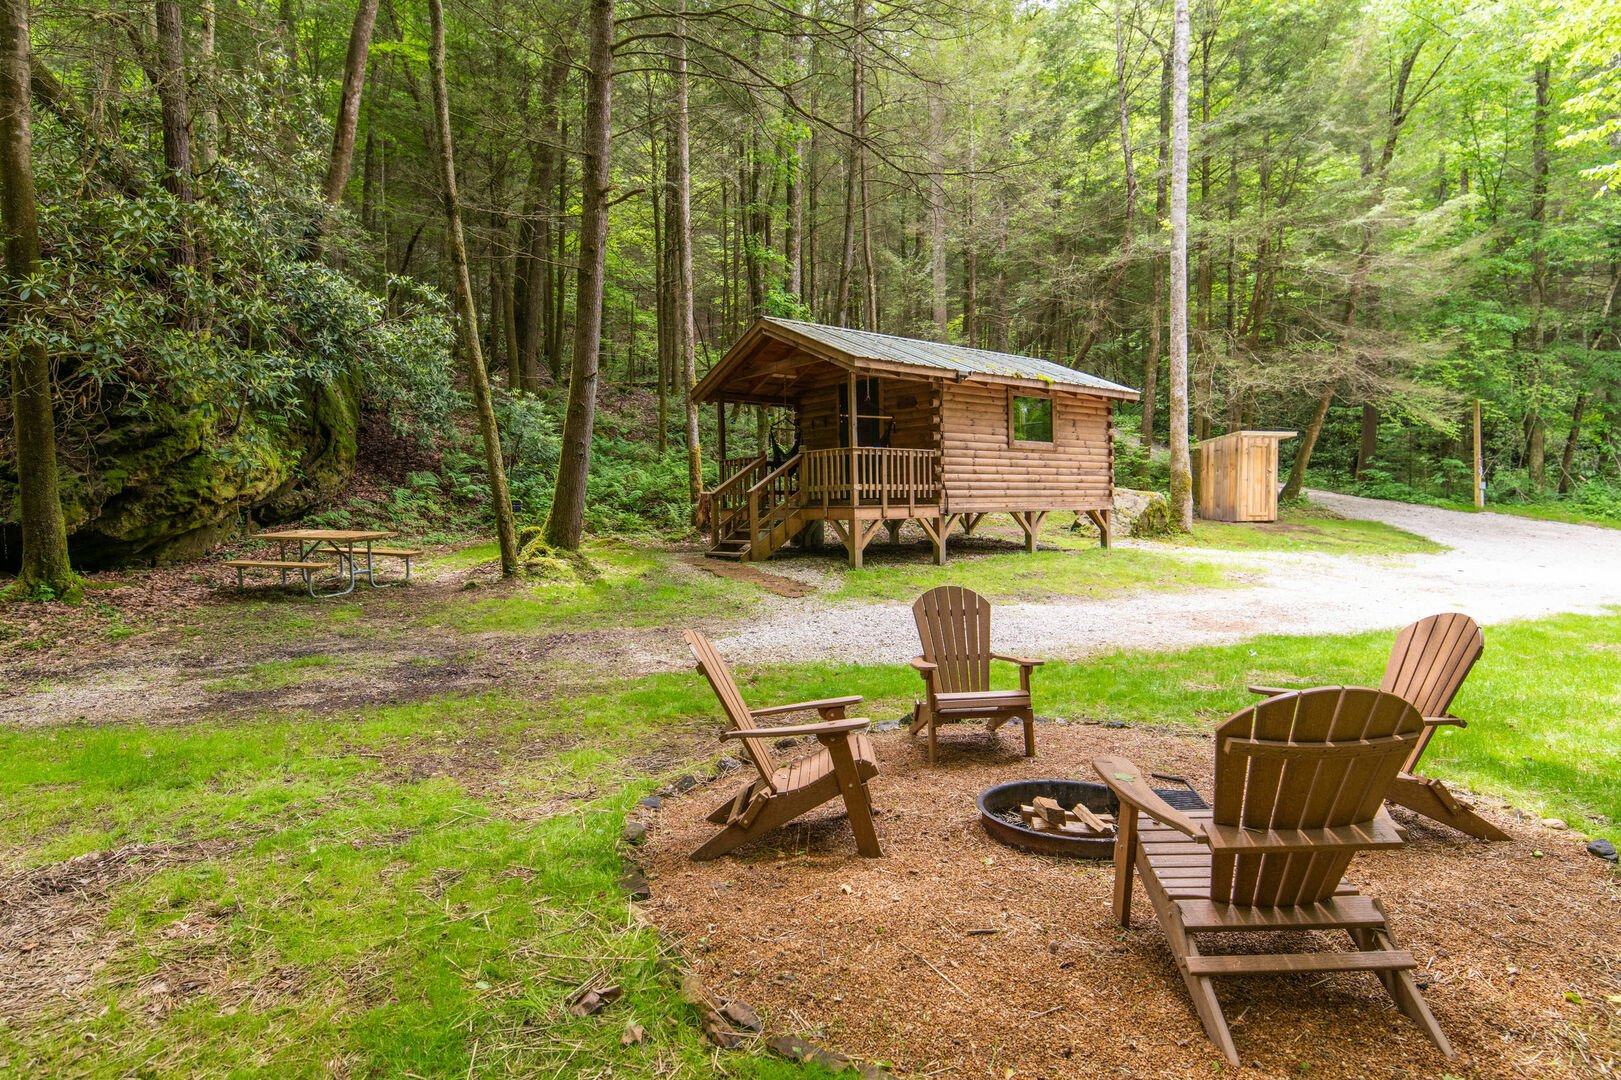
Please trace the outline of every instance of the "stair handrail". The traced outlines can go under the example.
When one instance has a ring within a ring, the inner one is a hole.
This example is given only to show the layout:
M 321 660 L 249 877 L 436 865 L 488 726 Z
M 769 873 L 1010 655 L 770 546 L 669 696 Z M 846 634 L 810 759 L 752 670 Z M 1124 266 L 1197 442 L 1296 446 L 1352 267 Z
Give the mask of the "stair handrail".
M 747 493 L 747 511 L 749 519 L 749 537 L 751 545 L 757 536 L 760 515 L 759 498 L 761 493 L 776 483 L 787 474 L 796 473 L 802 454 L 796 452 L 749 489 Z M 772 510 L 776 509 L 786 499 L 773 501 Z
M 710 526 L 712 546 L 718 543 L 732 521 L 738 516 L 740 507 L 728 508 L 728 503 L 734 500 L 740 502 L 747 498 L 749 489 L 746 485 L 752 474 L 763 468 L 766 462 L 765 454 L 753 458 L 742 468 L 706 493 L 709 505 L 708 521 Z

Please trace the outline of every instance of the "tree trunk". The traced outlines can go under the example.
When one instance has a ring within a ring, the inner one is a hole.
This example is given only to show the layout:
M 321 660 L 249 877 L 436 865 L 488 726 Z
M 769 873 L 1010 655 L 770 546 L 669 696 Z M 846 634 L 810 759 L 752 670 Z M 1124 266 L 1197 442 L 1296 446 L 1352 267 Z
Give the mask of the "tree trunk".
M 1152 283 L 1150 325 L 1151 338 L 1145 365 L 1142 393 L 1141 439 L 1144 449 L 1152 455 L 1157 403 L 1157 381 L 1163 347 L 1165 308 L 1165 260 L 1156 253 L 1152 263 Z M 1173 87 L 1173 65 L 1170 49 L 1162 53 L 1159 105 L 1159 127 L 1156 174 L 1156 224 L 1167 219 L 1169 202 L 1171 111 Z
M 1201 441 L 1210 437 L 1214 382 L 1214 358 L 1211 351 L 1209 330 L 1214 276 L 1209 237 L 1211 169 L 1210 141 L 1211 91 L 1211 52 L 1216 33 L 1217 8 L 1213 5 L 1205 9 L 1209 22 L 1202 28 L 1200 48 L 1201 72 L 1201 138 L 1199 162 L 1199 204 L 1201 229 L 1195 249 L 1197 303 L 1193 339 L 1194 398 L 1192 423 L 1195 437 Z
M 1532 148 L 1533 184 L 1529 218 L 1532 229 L 1531 305 L 1532 319 L 1528 337 L 1532 353 L 1527 362 L 1527 411 L 1526 418 L 1528 475 L 1533 488 L 1540 493 L 1546 486 L 1545 422 L 1542 413 L 1543 372 L 1542 367 L 1543 353 L 1548 343 L 1546 316 L 1548 292 L 1548 259 L 1545 232 L 1547 194 L 1549 181 L 1548 120 L 1550 64 L 1545 59 L 1536 65 L 1534 73 L 1535 99 Z
M 164 185 L 181 204 L 190 204 L 194 200 L 186 82 L 184 72 L 184 47 L 180 9 L 176 0 L 156 0 L 155 9 L 157 37 L 155 90 L 159 96 L 165 169 Z M 196 259 L 189 218 L 183 217 L 180 237 L 175 255 L 177 263 L 187 267 L 195 265 Z
M 20 571 L 9 593 L 14 599 L 56 598 L 73 599 L 80 591 L 69 561 L 64 518 L 59 498 L 51 362 L 44 348 L 34 343 L 10 352 L 10 374 L 22 544 Z M 0 0 L 0 226 L 4 231 L 4 300 L 0 310 L 7 325 L 17 322 L 31 302 L 18 299 L 17 284 L 37 274 L 40 252 L 31 151 L 29 0 Z
M 436 126 L 439 173 L 448 234 L 461 346 L 468 367 L 468 379 L 479 421 L 497 530 L 503 577 L 518 573 L 516 533 L 504 464 L 487 375 L 480 349 L 477 318 L 460 213 L 454 159 L 445 64 L 445 29 L 441 0 L 429 0 L 431 31 L 430 65 Z
M 567 122 L 559 122 L 559 148 L 557 158 L 556 205 L 552 260 L 553 281 L 550 286 L 551 311 L 546 330 L 546 367 L 555 385 L 563 379 L 563 354 L 562 337 L 566 302 L 568 178 L 569 157 L 562 148 L 568 144 Z
M 864 93 L 863 44 L 862 40 L 865 0 L 855 0 L 853 19 L 854 34 L 851 47 L 852 78 L 850 140 L 849 153 L 846 162 L 846 199 L 843 237 L 836 288 L 834 322 L 840 326 L 848 326 L 850 318 L 850 280 L 855 258 L 856 220 L 859 211 L 858 200 L 862 191 L 863 118 L 865 114 Z
M 546 541 L 555 548 L 574 551 L 580 546 L 593 432 L 599 369 L 608 214 L 614 18 L 614 0 L 590 0 L 586 119 L 582 151 L 582 201 L 571 378 L 560 461 L 552 507 L 546 527 Z
M 1183 532 L 1191 532 L 1193 517 L 1192 478 L 1189 446 L 1187 293 L 1188 94 L 1189 0 L 1175 0 L 1175 20 L 1173 45 L 1172 159 L 1170 205 L 1171 232 L 1170 269 L 1170 432 L 1171 461 L 1170 496 L 1173 524 Z
M 546 61 L 542 75 L 541 120 L 538 144 L 532 147 L 531 170 L 515 278 L 514 303 L 519 343 L 520 386 L 532 393 L 540 389 L 540 357 L 547 339 L 551 320 L 552 279 L 551 266 L 552 216 L 552 188 L 558 174 L 557 163 L 563 152 L 559 142 L 559 101 L 568 71 L 567 59 L 560 46 Z
M 1125 184 L 1125 205 L 1120 248 L 1106 285 L 1094 304 L 1083 339 L 1076 352 L 1075 366 L 1083 365 L 1100 335 L 1107 317 L 1118 300 L 1120 288 L 1130 264 L 1134 247 L 1138 189 L 1130 131 L 1130 77 L 1122 7 L 1117 1 L 1114 22 L 1117 106 Z
M 1361 428 L 1358 453 L 1354 477 L 1360 481 L 1364 472 L 1368 469 L 1377 450 L 1377 437 L 1379 417 L 1377 408 L 1372 403 L 1364 403 L 1362 407 Z
M 702 491 L 702 466 L 697 403 L 693 402 L 692 391 L 696 384 L 696 338 L 694 320 L 691 200 L 690 127 L 685 0 L 678 0 L 673 62 L 675 108 L 671 170 L 673 185 L 670 201 L 670 240 L 674 256 L 673 294 L 675 345 L 675 359 L 681 374 L 685 410 L 690 500 L 695 514 Z
M 943 342 L 948 340 L 946 241 L 946 219 L 943 146 L 944 112 L 943 89 L 936 84 L 929 87 L 930 141 L 929 205 L 930 217 L 931 308 L 937 339 Z
M 1372 197 L 1375 206 L 1382 200 L 1387 186 L 1389 167 L 1394 156 L 1400 132 L 1409 112 L 1406 97 L 1410 77 L 1425 43 L 1421 38 L 1404 57 L 1396 75 L 1384 144 L 1378 163 L 1374 168 L 1375 180 Z M 1331 380 L 1322 390 L 1311 422 L 1301 440 L 1287 481 L 1279 496 L 1283 499 L 1295 499 L 1300 497 L 1316 442 L 1337 389 L 1337 380 Z M 1345 348 L 1354 348 L 1351 336 L 1361 310 L 1361 302 L 1372 265 L 1373 230 L 1370 224 L 1362 228 L 1361 246 L 1353 268 L 1342 322 L 1346 337 Z M 1364 176 L 1371 166 L 1371 162 L 1364 166 Z
M 802 129 L 796 120 L 785 182 L 786 221 L 785 250 L 785 291 L 795 299 L 805 303 L 803 262 L 804 254 L 804 178 L 806 163 L 806 139 L 799 133 Z M 796 0 L 790 7 L 790 62 L 793 75 L 797 80 L 805 76 L 805 41 L 803 17 Z
M 359 0 L 349 41 L 337 114 L 335 119 L 333 143 L 323 187 L 323 196 L 329 207 L 340 204 L 350 174 L 357 133 L 362 91 L 367 69 L 369 48 L 379 0 Z
M 671 366 L 673 306 L 670 301 L 670 247 L 668 228 L 670 210 L 668 203 L 670 157 L 673 144 L 668 121 L 660 126 L 651 72 L 644 77 L 647 96 L 649 177 L 648 190 L 653 241 L 654 301 L 655 310 L 657 430 L 655 434 L 656 449 L 662 455 L 668 448 L 670 370 Z M 661 162 L 659 138 L 662 125 L 666 151 Z
M 1581 426 L 1589 394 L 1583 392 L 1578 394 L 1573 409 L 1570 424 L 1560 462 L 1560 476 L 1557 490 L 1560 495 L 1568 494 L 1573 486 L 1572 473 L 1575 454 L 1580 438 Z
M 862 246 L 865 287 L 865 328 L 878 333 L 881 329 L 876 264 L 874 254 L 874 235 L 869 164 L 867 155 L 863 154 L 860 163 L 860 190 Z M 865 138 L 865 119 L 863 119 L 863 141 Z
M 199 10 L 199 43 L 204 104 L 198 115 L 198 127 L 197 138 L 199 171 L 205 171 L 213 166 L 217 158 L 219 125 L 218 108 L 218 86 L 216 62 L 216 6 L 214 0 L 202 0 Z

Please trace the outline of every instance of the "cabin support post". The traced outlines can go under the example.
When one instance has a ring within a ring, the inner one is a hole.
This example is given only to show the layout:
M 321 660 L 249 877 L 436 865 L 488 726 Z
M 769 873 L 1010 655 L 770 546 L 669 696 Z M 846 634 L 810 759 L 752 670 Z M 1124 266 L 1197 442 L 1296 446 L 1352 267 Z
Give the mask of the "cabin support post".
M 1042 523 L 1047 515 L 1047 511 L 1012 511 L 1011 516 L 1019 524 L 1025 535 L 1025 545 L 1027 552 L 1034 554 L 1037 549 L 1037 534 Z
M 1100 540 L 1100 546 L 1105 549 L 1110 549 L 1112 542 L 1112 512 L 1106 509 L 1085 511 L 1087 516 L 1098 529 Z
M 725 462 L 727 458 L 726 435 L 726 406 L 724 402 L 719 400 L 716 404 L 717 416 L 717 450 L 719 461 L 723 472 Z M 724 481 L 727 477 L 721 475 L 720 480 Z
M 901 530 L 904 524 L 904 519 L 889 519 L 883 522 L 888 532 L 890 546 L 896 546 L 899 544 Z
M 919 524 L 932 544 L 935 563 L 942 566 L 946 564 L 946 541 L 951 525 L 951 516 L 930 518 L 926 517 L 918 518 Z
M 972 536 L 978 525 L 984 516 L 984 513 L 964 513 L 959 516 L 963 526 L 963 536 Z
M 852 517 L 848 522 L 835 518 L 829 519 L 840 539 L 846 548 L 850 567 L 859 570 L 863 564 L 864 549 L 884 523 L 881 518 L 865 521 Z

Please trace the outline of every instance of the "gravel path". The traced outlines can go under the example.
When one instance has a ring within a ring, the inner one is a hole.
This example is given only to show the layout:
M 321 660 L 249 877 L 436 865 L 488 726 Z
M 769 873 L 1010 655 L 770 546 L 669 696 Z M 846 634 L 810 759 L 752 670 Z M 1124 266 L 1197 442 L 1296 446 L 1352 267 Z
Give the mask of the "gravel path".
M 1238 553 L 1144 545 L 1180 557 L 1217 562 L 1252 582 L 1244 587 L 1141 594 L 1121 597 L 997 605 L 994 626 L 997 650 L 1046 657 L 1077 657 L 1114 648 L 1149 649 L 1227 643 L 1266 633 L 1329 634 L 1397 627 L 1437 611 L 1463 610 L 1484 624 L 1568 612 L 1594 613 L 1621 602 L 1621 531 L 1489 513 L 1475 514 L 1312 491 L 1311 500 L 1350 518 L 1377 520 L 1448 545 L 1444 553 L 1374 558 L 1302 553 Z M 728 659 L 766 661 L 825 659 L 867 663 L 902 662 L 915 653 L 915 634 L 908 603 L 808 604 L 802 600 L 789 612 L 776 608 L 718 643 Z

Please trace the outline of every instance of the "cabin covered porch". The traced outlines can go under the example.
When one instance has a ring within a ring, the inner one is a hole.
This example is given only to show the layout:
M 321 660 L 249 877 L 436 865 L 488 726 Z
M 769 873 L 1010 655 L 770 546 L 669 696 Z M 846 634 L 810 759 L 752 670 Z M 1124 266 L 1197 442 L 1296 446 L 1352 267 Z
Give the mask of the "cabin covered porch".
M 893 541 L 906 521 L 916 521 L 934 546 L 936 562 L 945 562 L 945 535 L 957 518 L 946 513 L 940 475 L 940 451 L 935 447 L 860 445 L 861 429 L 869 419 L 888 420 L 887 414 L 861 415 L 859 404 L 854 412 L 846 407 L 841 433 L 855 431 L 854 440 L 840 445 L 804 448 L 815 435 L 806 431 L 804 409 L 793 408 L 794 448 L 781 452 L 723 458 L 723 479 L 704 495 L 701 517 L 708 529 L 711 556 L 753 561 L 766 558 L 790 540 L 815 538 L 826 522 L 847 552 L 852 567 L 861 567 L 864 550 L 881 528 L 887 527 Z M 726 403 L 718 403 L 718 430 L 726 430 Z

